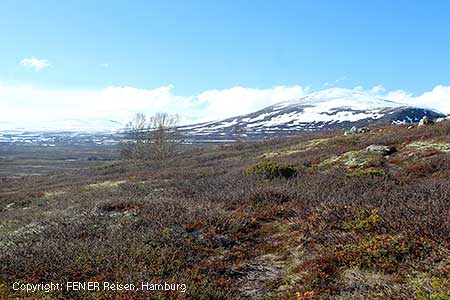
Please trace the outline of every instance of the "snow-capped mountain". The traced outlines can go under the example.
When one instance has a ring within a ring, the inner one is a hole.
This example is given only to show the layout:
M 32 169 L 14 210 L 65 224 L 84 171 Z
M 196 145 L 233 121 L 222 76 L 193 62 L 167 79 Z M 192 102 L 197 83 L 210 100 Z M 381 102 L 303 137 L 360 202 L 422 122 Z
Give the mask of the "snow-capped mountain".
M 391 123 L 409 123 L 418 122 L 425 114 L 431 118 L 437 118 L 445 115 L 429 109 L 414 107 L 408 105 L 387 100 L 369 93 L 340 88 L 334 88 L 310 94 L 299 99 L 276 104 L 252 113 L 223 120 L 179 127 L 186 136 L 216 139 L 232 139 L 239 135 L 242 136 L 255 137 L 294 134 L 303 131 L 312 131 L 342 128 L 349 128 L 353 126 L 366 126 L 370 124 Z

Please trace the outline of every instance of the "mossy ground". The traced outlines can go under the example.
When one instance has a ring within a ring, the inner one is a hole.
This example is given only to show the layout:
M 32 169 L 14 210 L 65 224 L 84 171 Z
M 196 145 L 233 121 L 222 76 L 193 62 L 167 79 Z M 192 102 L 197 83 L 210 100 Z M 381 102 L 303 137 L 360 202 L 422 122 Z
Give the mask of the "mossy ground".
M 414 149 L 418 151 L 436 150 L 439 151 L 446 152 L 450 152 L 450 142 L 428 141 L 416 141 L 407 145 L 408 148 Z

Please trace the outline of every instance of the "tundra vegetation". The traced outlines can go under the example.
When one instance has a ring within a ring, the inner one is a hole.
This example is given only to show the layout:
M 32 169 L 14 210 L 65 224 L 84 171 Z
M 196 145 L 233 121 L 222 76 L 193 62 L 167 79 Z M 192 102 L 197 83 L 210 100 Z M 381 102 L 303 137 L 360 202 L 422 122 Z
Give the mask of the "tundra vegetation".
M 0 179 L 0 299 L 349 299 L 450 299 L 450 153 L 445 145 L 450 143 L 450 122 L 444 121 L 432 125 L 410 128 L 406 126 L 376 126 L 367 132 L 344 136 L 339 131 L 254 142 L 245 142 L 186 150 L 163 161 L 156 156 L 146 156 L 144 160 L 124 160 L 101 166 L 68 171 L 63 174 Z M 139 292 L 58 292 L 29 294 L 12 290 L 12 282 L 102 281 L 132 283 L 145 281 L 186 283 L 186 293 L 174 292 L 145 293 Z M 384 145 L 396 148 L 397 152 L 385 155 L 366 151 L 369 145 Z

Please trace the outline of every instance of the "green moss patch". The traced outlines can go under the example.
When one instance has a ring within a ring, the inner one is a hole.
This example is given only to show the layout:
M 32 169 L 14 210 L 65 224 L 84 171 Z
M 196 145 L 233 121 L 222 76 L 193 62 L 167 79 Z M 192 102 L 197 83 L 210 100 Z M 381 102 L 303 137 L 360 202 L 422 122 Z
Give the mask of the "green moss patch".
M 99 182 L 92 184 L 87 185 L 86 188 L 89 189 L 102 189 L 115 188 L 120 187 L 118 186 L 127 182 L 125 181 L 109 181 L 109 180 L 107 181 Z
M 317 167 L 322 168 L 329 168 L 336 165 L 341 165 L 350 168 L 367 168 L 378 165 L 380 160 L 380 155 L 368 152 L 364 150 L 358 150 L 356 151 L 350 151 L 343 154 L 339 156 L 335 156 L 325 160 L 318 164 Z
M 417 141 L 411 143 L 407 145 L 407 148 L 414 149 L 420 151 L 436 150 L 444 152 L 450 152 L 450 142 L 445 142 L 425 141 Z
M 59 196 L 66 194 L 66 191 L 62 190 L 57 190 L 53 191 L 45 192 L 44 197 L 45 198 L 51 198 Z
M 372 176 L 376 176 L 380 177 L 385 176 L 385 172 L 382 170 L 376 168 L 370 167 L 371 168 L 357 169 L 347 175 L 347 177 L 359 177 Z
M 345 229 L 352 230 L 362 230 L 369 231 L 378 225 L 383 221 L 383 218 L 378 214 L 378 210 L 374 209 L 370 211 L 364 211 L 362 215 L 363 216 L 358 217 L 354 220 L 349 222 L 345 222 L 343 225 Z
M 417 279 L 414 285 L 416 288 L 414 295 L 414 300 L 425 300 L 429 299 L 444 300 L 450 300 L 450 280 L 447 278 L 435 276 L 430 277 L 426 275 L 422 277 Z

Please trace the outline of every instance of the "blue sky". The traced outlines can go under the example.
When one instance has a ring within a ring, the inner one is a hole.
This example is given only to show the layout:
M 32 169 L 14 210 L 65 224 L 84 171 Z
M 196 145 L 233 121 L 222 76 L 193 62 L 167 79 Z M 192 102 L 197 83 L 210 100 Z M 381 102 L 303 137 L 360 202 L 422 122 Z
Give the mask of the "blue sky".
M 313 91 L 335 86 L 350 88 L 361 86 L 368 89 L 381 84 L 387 92 L 401 90 L 410 95 L 418 96 L 440 85 L 448 87 L 450 79 L 450 1 L 352 1 L 148 1 L 37 1 L 1 0 L 0 8 L 0 83 L 9 88 L 27 86 L 48 91 L 99 91 L 109 87 L 130 87 L 147 91 L 169 86 L 172 94 L 193 98 L 209 90 L 227 90 L 236 87 L 263 90 L 281 86 Z M 0 104 L 12 104 L 12 98 L 7 99 L 0 94 Z

